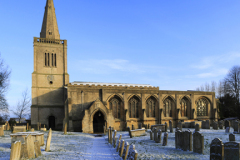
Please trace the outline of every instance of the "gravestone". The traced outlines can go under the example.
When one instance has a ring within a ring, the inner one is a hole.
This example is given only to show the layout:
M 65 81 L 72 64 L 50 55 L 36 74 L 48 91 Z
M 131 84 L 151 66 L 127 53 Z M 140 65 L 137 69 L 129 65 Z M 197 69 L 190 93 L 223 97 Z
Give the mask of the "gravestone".
M 225 133 L 229 133 L 230 128 L 228 126 L 225 130 Z
M 158 135 L 156 143 L 161 143 L 161 141 L 162 131 L 160 130 L 158 130 Z
M 219 121 L 219 129 L 223 129 L 223 121 Z
M 127 127 L 127 131 L 129 132 L 129 136 L 131 137 L 131 131 L 130 127 Z
M 230 135 L 229 133 L 229 141 L 235 141 L 235 135 L 231 133 Z
M 108 129 L 108 143 L 110 143 L 110 126 Z
M 214 130 L 218 130 L 218 123 L 217 122 L 213 122 L 213 128 Z
M 180 122 L 178 122 L 177 128 L 179 128 L 179 130 L 183 131 L 182 130 L 182 123 Z
M 52 135 L 52 130 L 50 127 L 47 139 L 45 151 L 47 152 L 50 151 L 50 147 Z
M 10 160 L 20 160 L 21 152 L 21 142 L 20 141 L 16 141 L 16 142 L 11 144 L 11 147 Z
M 66 136 L 67 132 L 67 123 L 65 123 L 64 128 L 64 133 Z M 44 126 L 44 128 L 45 128 L 45 127 Z
M 157 137 L 158 139 L 157 134 L 157 130 L 158 129 L 154 128 L 154 141 L 157 142 Z
M 138 153 L 137 152 L 135 149 L 135 145 L 131 145 L 129 149 L 129 154 L 128 152 L 127 160 L 137 160 Z
M 34 132 L 34 128 L 33 129 L 32 127 L 31 132 Z
M 224 143 L 224 159 L 227 160 L 239 160 L 240 158 L 239 149 L 240 151 L 240 143 L 236 142 L 228 142 Z
M 183 134 L 181 130 L 177 130 L 175 133 L 175 145 L 176 149 L 182 149 L 183 141 Z
M 110 143 L 112 146 L 112 129 L 114 128 L 110 127 Z
M 237 133 L 238 133 L 238 123 L 239 123 L 236 119 L 233 124 L 234 132 Z
M 189 130 L 185 131 L 183 133 L 183 150 L 186 151 L 192 151 L 192 132 Z
M 196 124 L 195 127 L 195 132 L 201 131 L 200 130 L 199 124 Z
M 238 133 L 240 133 L 240 123 L 238 123 Z
M 27 130 L 29 130 L 29 123 L 27 123 Z
M 125 142 L 124 140 L 121 140 L 119 151 L 119 155 L 121 158 L 123 153 Z
M 117 146 L 116 144 L 117 147 L 116 152 L 118 152 L 120 147 L 120 144 L 122 136 L 121 133 L 117 142 Z
M 40 156 L 41 154 L 41 150 L 40 146 L 39 141 L 35 141 L 34 143 L 34 147 L 36 158 Z
M 165 131 L 166 133 L 168 129 L 168 125 L 166 121 L 165 123 Z
M 165 132 L 164 135 L 163 142 L 162 146 L 167 146 L 168 140 L 168 132 Z
M 35 158 L 34 145 L 34 136 L 33 138 L 30 134 L 25 138 L 25 142 L 27 151 L 27 155 L 28 159 Z
M 230 122 L 227 120 L 225 120 L 225 129 L 228 127 L 230 127 Z
M 4 136 L 4 131 L 2 126 L 0 129 L 0 136 Z
M 204 137 L 201 133 L 197 132 L 194 132 L 193 135 L 193 152 L 194 152 L 198 153 L 203 154 L 204 146 Z
M 135 130 L 135 128 L 133 124 L 132 125 L 132 130 Z
M 118 131 L 114 130 L 113 139 L 113 143 L 114 149 L 116 146 L 116 136 L 117 132 Z
M 153 139 L 152 133 L 153 134 L 151 130 L 150 133 L 150 140 L 154 140 Z
M 169 122 L 169 128 L 171 133 L 173 133 L 173 127 L 171 119 Z
M 148 124 L 148 128 L 146 129 L 150 129 L 150 124 Z
M 127 141 L 124 146 L 123 152 L 122 156 L 123 160 L 126 160 L 127 158 L 128 153 L 129 149 L 129 143 Z
M 219 138 L 215 138 L 214 141 L 213 139 L 210 145 L 210 160 L 224 160 L 224 146 L 222 142 Z

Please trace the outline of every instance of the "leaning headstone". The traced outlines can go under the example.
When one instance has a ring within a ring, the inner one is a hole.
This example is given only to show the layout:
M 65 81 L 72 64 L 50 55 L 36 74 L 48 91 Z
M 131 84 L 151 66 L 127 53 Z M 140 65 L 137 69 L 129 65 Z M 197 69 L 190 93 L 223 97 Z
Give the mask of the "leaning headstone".
M 182 131 L 182 122 L 178 122 L 178 123 L 177 127 L 180 128 L 178 129 Z
M 225 133 L 229 133 L 230 128 L 228 126 L 225 130 Z
M 193 152 L 194 152 L 198 153 L 203 154 L 204 146 L 204 137 L 201 133 L 197 132 L 194 132 L 193 135 Z
M 20 141 L 16 141 L 16 142 L 11 144 L 11 149 L 10 160 L 20 160 L 21 152 L 21 142 Z
M 122 157 L 124 147 L 125 143 L 125 141 L 123 140 L 121 140 L 119 151 L 119 156 Z
M 34 145 L 34 137 L 33 137 L 29 134 L 25 139 L 25 141 L 27 149 L 28 157 L 29 159 L 34 158 L 35 158 Z
M 218 123 L 217 122 L 213 122 L 213 128 L 214 130 L 218 130 Z
M 158 134 L 157 137 L 158 135 L 156 143 L 161 143 L 161 141 L 162 131 L 160 130 L 158 130 Z
M 230 127 L 230 122 L 227 120 L 225 120 L 225 129 L 228 127 Z
M 157 137 L 158 139 L 157 134 L 157 130 L 158 129 L 154 128 L 154 141 L 157 142 Z
M 2 126 L 0 129 L 0 136 L 4 136 L 4 131 Z
M 52 136 L 52 131 L 50 127 L 47 139 L 45 151 L 47 151 L 47 153 L 50 149 L 51 140 Z
M 229 133 L 229 141 L 235 141 L 235 135 L 231 133 L 230 135 Z
M 239 154 L 240 150 L 240 143 L 236 142 L 227 142 L 225 143 L 224 144 L 224 159 L 227 160 L 239 160 L 240 158 L 240 152 Z
M 123 160 L 126 160 L 128 154 L 129 148 L 129 143 L 127 141 L 124 146 L 123 152 L 122 156 Z
M 214 141 L 213 139 L 210 145 L 210 160 L 224 160 L 224 146 L 222 142 L 219 138 L 215 138 Z
M 165 132 L 167 132 L 168 126 L 166 121 L 165 124 Z
M 165 132 L 164 135 L 163 142 L 162 146 L 167 146 L 168 138 L 168 132 Z
M 67 123 L 65 123 L 64 128 L 64 135 L 68 134 L 67 133 Z
M 153 140 L 152 131 L 150 131 L 150 140 Z
M 199 124 L 196 124 L 195 127 L 195 132 L 200 131 L 200 129 Z
M 34 148 L 36 156 L 36 158 L 40 156 L 41 154 L 41 150 L 40 146 L 39 141 L 35 141 L 34 144 Z
M 169 124 L 169 128 L 171 133 L 173 133 L 173 129 L 172 122 L 170 119 Z
M 192 151 L 192 132 L 189 130 L 185 131 L 183 133 L 183 150 L 186 151 Z
M 116 144 L 117 147 L 116 152 L 118 152 L 120 147 L 120 144 L 122 136 L 121 133 L 117 142 L 117 146 Z
M 138 153 L 137 152 L 135 149 L 135 145 L 131 145 L 129 149 L 129 154 L 128 152 L 127 160 L 137 160 Z

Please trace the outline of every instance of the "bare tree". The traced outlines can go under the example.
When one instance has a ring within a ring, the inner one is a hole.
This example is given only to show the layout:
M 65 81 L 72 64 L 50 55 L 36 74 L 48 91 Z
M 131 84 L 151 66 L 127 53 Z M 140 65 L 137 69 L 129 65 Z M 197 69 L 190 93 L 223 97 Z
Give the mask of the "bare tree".
M 217 86 L 215 81 L 212 81 L 211 84 L 211 92 L 215 92 L 216 90 L 216 86 Z
M 5 65 L 3 59 L 1 57 L 1 53 L 0 55 L 0 115 L 1 119 L 6 121 L 8 117 L 8 112 L 9 112 L 8 108 L 8 104 L 6 100 L 5 95 L 7 91 L 9 84 L 10 74 L 11 72 L 7 65 Z
M 206 82 L 205 85 L 205 91 L 209 92 L 210 91 L 210 87 L 209 83 Z
M 28 95 L 28 89 L 24 90 L 26 91 L 23 91 L 22 95 L 22 99 L 19 101 L 18 102 L 16 109 L 17 110 L 13 110 L 13 112 L 17 117 L 19 120 L 19 122 L 20 124 L 20 120 L 23 118 L 27 118 L 25 117 L 28 116 L 30 112 L 30 109 L 31 103 L 30 99 Z

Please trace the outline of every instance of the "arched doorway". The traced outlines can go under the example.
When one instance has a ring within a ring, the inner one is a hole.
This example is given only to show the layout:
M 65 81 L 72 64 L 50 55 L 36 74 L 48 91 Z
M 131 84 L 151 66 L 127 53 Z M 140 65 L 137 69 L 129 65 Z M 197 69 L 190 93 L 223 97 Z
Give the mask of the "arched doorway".
M 97 111 L 94 116 L 93 119 L 93 132 L 96 133 L 103 133 L 103 127 L 105 123 L 104 116 L 102 112 L 101 111 Z
M 53 116 L 49 116 L 49 120 L 48 118 L 49 124 L 49 129 L 52 128 L 50 129 L 55 129 L 55 117 Z

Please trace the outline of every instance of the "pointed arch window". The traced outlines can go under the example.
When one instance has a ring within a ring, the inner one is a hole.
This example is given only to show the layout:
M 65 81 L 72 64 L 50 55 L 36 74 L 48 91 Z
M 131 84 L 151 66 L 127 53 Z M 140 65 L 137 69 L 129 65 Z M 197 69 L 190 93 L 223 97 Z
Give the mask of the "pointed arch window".
M 114 97 L 110 99 L 109 103 L 110 109 L 112 109 L 113 116 L 116 118 L 120 119 L 124 118 L 122 117 L 123 113 L 123 103 L 119 97 L 115 96 Z
M 183 98 L 182 98 L 180 102 L 181 116 L 184 117 L 190 117 L 190 112 L 189 114 L 190 110 L 190 101 L 185 97 Z
M 172 99 L 168 97 L 164 102 L 163 104 L 164 106 L 164 116 L 167 117 L 172 117 L 173 107 L 174 109 L 174 103 Z
M 152 97 L 150 97 L 146 102 L 146 113 L 147 117 L 155 117 L 156 116 L 155 112 L 156 104 L 156 99 Z
M 204 99 L 206 98 L 201 98 L 196 102 L 197 110 L 197 116 L 208 116 L 208 107 L 209 103 L 208 100 Z
M 139 118 L 139 110 L 140 106 L 139 108 L 140 102 L 138 98 L 134 96 L 135 97 L 132 97 L 129 101 L 129 117 L 132 118 Z

